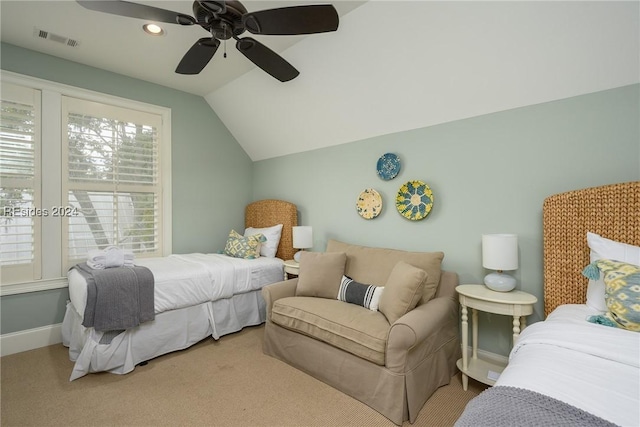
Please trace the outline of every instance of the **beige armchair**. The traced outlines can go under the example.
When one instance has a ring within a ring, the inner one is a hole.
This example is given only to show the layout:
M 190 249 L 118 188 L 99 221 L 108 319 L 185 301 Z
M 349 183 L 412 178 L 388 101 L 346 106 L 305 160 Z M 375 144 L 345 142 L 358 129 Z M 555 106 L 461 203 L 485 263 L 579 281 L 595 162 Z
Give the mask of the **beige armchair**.
M 437 388 L 448 383 L 456 371 L 456 362 L 460 354 L 458 315 L 458 305 L 456 297 L 457 274 L 439 270 L 443 253 L 425 253 L 359 246 L 330 240 L 326 252 L 346 253 L 344 274 L 362 283 L 391 288 L 395 284 L 386 283 L 401 260 L 427 272 L 417 306 L 390 324 L 384 313 L 334 299 L 303 296 L 299 295 L 298 282 L 304 279 L 305 272 L 301 263 L 300 277 L 266 286 L 263 290 L 267 314 L 263 347 L 265 353 L 281 360 L 303 371 L 370 406 L 400 426 L 405 419 L 413 423 L 424 404 Z

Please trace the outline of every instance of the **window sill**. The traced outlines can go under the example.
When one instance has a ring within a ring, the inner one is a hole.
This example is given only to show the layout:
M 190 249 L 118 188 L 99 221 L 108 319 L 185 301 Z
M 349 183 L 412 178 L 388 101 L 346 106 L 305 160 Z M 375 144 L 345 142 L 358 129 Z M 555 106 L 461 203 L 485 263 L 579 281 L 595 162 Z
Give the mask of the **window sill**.
M 68 287 L 68 282 L 67 278 L 58 278 L 54 279 L 48 279 L 29 282 L 10 284 L 6 284 L 0 285 L 0 296 L 4 296 L 27 293 L 56 289 L 64 288 Z

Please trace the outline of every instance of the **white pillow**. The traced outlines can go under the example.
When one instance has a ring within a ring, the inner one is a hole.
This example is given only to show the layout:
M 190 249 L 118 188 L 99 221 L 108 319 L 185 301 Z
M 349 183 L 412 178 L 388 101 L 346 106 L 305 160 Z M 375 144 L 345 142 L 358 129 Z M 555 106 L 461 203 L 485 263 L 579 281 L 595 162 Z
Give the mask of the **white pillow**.
M 587 232 L 587 240 L 590 251 L 590 263 L 602 259 L 607 259 L 619 261 L 640 266 L 640 247 L 638 247 L 604 238 L 595 233 Z M 605 286 L 602 274 L 599 280 L 589 280 L 587 291 L 587 298 L 586 305 L 602 312 L 608 311 L 605 298 Z
M 281 223 L 274 226 L 265 228 L 256 228 L 250 227 L 245 230 L 244 237 L 256 234 L 262 234 L 267 238 L 266 242 L 263 242 L 260 248 L 260 255 L 266 257 L 272 258 L 276 256 L 283 226 Z

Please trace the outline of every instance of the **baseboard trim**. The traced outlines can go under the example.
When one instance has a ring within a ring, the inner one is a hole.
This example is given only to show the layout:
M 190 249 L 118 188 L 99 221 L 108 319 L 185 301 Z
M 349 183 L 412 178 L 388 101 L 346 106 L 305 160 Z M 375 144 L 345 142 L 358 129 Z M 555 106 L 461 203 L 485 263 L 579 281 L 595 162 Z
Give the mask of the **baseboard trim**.
M 497 363 L 503 364 L 506 366 L 508 362 L 508 357 L 490 352 L 486 351 L 487 350 L 478 349 L 477 352 L 480 357 L 481 355 L 483 359 Z M 471 357 L 472 353 L 472 348 L 470 345 L 468 348 L 468 356 Z
M 5 356 L 51 345 L 57 344 L 62 342 L 62 323 L 0 335 L 0 356 Z

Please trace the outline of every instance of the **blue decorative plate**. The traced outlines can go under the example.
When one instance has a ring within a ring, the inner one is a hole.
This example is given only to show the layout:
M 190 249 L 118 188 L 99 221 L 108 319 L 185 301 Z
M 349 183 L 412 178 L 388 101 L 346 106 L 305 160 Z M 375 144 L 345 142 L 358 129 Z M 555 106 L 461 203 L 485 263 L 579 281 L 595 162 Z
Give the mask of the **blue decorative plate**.
M 377 163 L 377 172 L 381 179 L 386 180 L 390 180 L 396 177 L 399 172 L 401 167 L 399 158 L 395 154 L 391 153 L 386 153 L 380 157 Z
M 413 181 L 409 181 L 402 185 L 399 190 L 396 197 L 396 208 L 401 215 L 410 220 L 416 221 L 424 219 L 431 211 L 433 204 L 433 195 L 432 191 L 428 185 L 421 181 L 417 180 Z

